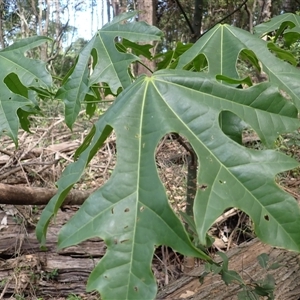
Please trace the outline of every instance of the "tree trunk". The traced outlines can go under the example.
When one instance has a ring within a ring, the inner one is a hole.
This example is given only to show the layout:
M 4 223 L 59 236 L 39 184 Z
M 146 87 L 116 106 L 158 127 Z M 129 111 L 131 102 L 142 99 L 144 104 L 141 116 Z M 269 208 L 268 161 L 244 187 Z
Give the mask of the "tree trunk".
M 143 21 L 149 24 L 150 25 L 155 25 L 156 23 L 156 0 L 137 0 L 137 8 L 139 11 L 139 21 Z M 137 64 L 137 74 L 139 75 L 143 74 L 150 75 L 152 74 L 152 72 L 150 72 L 155 70 L 155 61 L 151 61 L 142 57 L 141 62 L 145 65 L 139 64 Z M 154 55 L 154 51 L 152 48 L 152 55 Z
M 21 38 L 25 38 L 29 36 L 29 34 L 28 30 L 29 30 L 25 14 L 25 9 L 20 1 L 17 1 L 18 12 L 17 13 L 20 19 L 21 34 Z
M 49 21 L 49 17 L 50 9 L 49 0 L 46 0 L 45 17 L 46 18 L 43 18 L 43 14 L 44 8 L 43 0 L 39 0 L 39 13 L 38 17 L 39 31 L 39 35 L 42 35 L 47 36 L 48 34 Z M 44 44 L 40 46 L 40 59 L 45 62 L 46 62 L 48 57 L 47 53 L 48 47 L 47 48 L 47 43 L 44 43 Z
M 111 3 L 110 0 L 108 0 L 106 1 L 107 13 L 107 18 L 109 23 L 111 20 L 111 15 L 110 11 L 111 7 Z
M 4 11 L 4 5 L 3 0 L 0 0 L 0 43 L 1 49 L 4 49 L 5 48 L 4 33 L 3 21 Z
M 255 13 L 256 8 L 257 0 L 254 0 L 252 3 L 252 7 L 246 3 L 245 5 L 245 9 L 248 15 L 248 24 L 249 32 L 252 33 L 253 33 L 253 29 L 254 19 L 253 17 Z
M 259 23 L 263 22 L 267 22 L 271 17 L 271 13 L 272 1 L 270 0 L 259 0 L 258 3 L 260 7 L 260 15 L 259 19 L 260 21 Z
M 201 34 L 202 23 L 203 9 L 203 0 L 195 0 L 195 4 L 193 20 L 193 24 L 194 34 L 191 40 L 191 42 L 196 42 L 199 38 Z
M 112 0 L 113 16 L 114 17 L 115 17 L 125 12 L 126 12 L 126 3 L 121 2 L 123 1 L 117 0 Z

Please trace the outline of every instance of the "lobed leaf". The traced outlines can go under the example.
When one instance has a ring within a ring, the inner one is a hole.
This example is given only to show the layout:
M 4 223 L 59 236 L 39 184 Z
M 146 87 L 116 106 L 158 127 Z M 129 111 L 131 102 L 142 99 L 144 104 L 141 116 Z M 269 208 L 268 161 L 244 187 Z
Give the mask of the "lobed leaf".
M 283 33 L 287 28 L 289 28 L 300 27 L 300 16 L 297 15 L 292 13 L 284 13 L 286 14 L 279 15 L 274 17 L 270 20 L 266 22 L 260 24 L 254 27 L 255 33 L 256 35 L 263 36 L 266 34 L 279 29 L 279 34 Z
M 28 129 L 27 113 L 30 113 L 36 104 L 28 91 L 28 87 L 33 87 L 48 88 L 53 83 L 50 75 L 46 69 L 46 65 L 43 62 L 27 58 L 25 53 L 35 47 L 47 41 L 48 39 L 44 37 L 36 37 L 19 40 L 12 45 L 0 51 L 0 63 L 1 67 L 0 76 L 0 87 L 1 91 L 0 102 L 0 134 L 4 133 L 13 139 L 14 142 L 17 146 L 17 135 L 19 127 L 19 119 L 18 115 L 22 116 L 20 121 L 24 129 Z M 17 77 L 19 78 L 16 80 L 12 80 Z
M 67 125 L 71 128 L 77 117 L 82 103 L 91 86 L 96 83 L 103 82 L 107 83 L 110 87 L 112 92 L 116 94 L 119 88 L 123 89 L 127 87 L 133 82 L 128 72 L 128 68 L 131 63 L 140 59 L 133 54 L 117 51 L 116 40 L 120 38 L 124 38 L 132 42 L 146 42 L 160 39 L 162 35 L 161 31 L 155 27 L 149 25 L 144 22 L 125 21 L 136 17 L 136 12 L 130 12 L 120 15 L 111 22 L 102 27 L 86 46 L 79 55 L 76 66 L 57 93 L 57 97 L 63 100 L 65 105 L 65 116 Z M 93 56 L 92 67 L 89 66 L 91 59 Z
M 87 289 L 99 291 L 103 299 L 154 299 L 157 289 L 151 269 L 151 260 L 156 246 L 163 244 L 169 246 L 185 255 L 199 257 L 206 260 L 211 260 L 205 253 L 193 247 L 183 226 L 169 205 L 165 190 L 161 182 L 156 168 L 155 155 L 156 146 L 164 135 L 171 132 L 176 132 L 187 138 L 193 147 L 199 159 L 199 166 L 197 182 L 198 188 L 195 200 L 194 213 L 196 228 L 201 242 L 205 244 L 207 231 L 216 219 L 229 207 L 237 207 L 249 214 L 255 225 L 255 232 L 261 240 L 275 246 L 300 251 L 300 237 L 298 231 L 300 224 L 300 210 L 296 201 L 277 186 L 274 181 L 274 177 L 277 173 L 299 166 L 295 160 L 273 150 L 259 151 L 245 148 L 226 136 L 220 126 L 220 114 L 229 111 L 253 127 L 267 144 L 271 144 L 278 134 L 298 128 L 297 110 L 291 102 L 286 101 L 270 83 L 264 83 L 244 90 L 222 85 L 209 75 L 177 70 L 157 71 L 151 78 L 143 76 L 120 94 L 114 103 L 98 121 L 81 150 L 78 160 L 66 169 L 58 184 L 58 193 L 45 208 L 37 227 L 37 237 L 44 243 L 47 225 L 71 187 L 80 177 L 86 165 L 113 128 L 117 138 L 117 164 L 109 180 L 89 197 L 77 213 L 62 229 L 59 236 L 59 248 L 76 244 L 88 238 L 101 237 L 107 245 L 107 252 L 93 271 L 89 279 Z
M 205 34 L 203 39 L 198 41 L 180 57 L 177 67 L 177 69 L 181 69 L 188 65 L 195 57 L 202 53 L 207 57 L 210 74 L 215 75 L 221 74 L 228 77 L 237 78 L 236 63 L 239 53 L 246 49 L 251 50 L 257 57 L 260 61 L 263 67 L 263 71 L 267 73 L 270 82 L 274 84 L 289 95 L 297 107 L 300 108 L 300 87 L 299 83 L 300 77 L 300 70 L 274 56 L 268 49 L 268 43 L 241 29 L 227 25 L 216 25 L 213 29 Z

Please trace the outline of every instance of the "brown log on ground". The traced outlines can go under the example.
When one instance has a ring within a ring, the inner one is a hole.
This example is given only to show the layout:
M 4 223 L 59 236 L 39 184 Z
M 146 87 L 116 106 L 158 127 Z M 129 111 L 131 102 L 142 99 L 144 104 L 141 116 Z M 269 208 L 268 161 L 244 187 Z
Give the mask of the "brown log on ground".
M 28 299 L 37 299 L 34 297 L 41 297 L 44 299 L 62 299 L 59 297 L 66 297 L 71 294 L 85 294 L 87 280 L 90 273 L 104 254 L 106 247 L 103 241 L 98 238 L 91 239 L 78 245 L 66 248 L 58 251 L 56 247 L 58 233 L 62 225 L 74 215 L 74 211 L 59 211 L 54 224 L 50 225 L 47 236 L 46 251 L 41 250 L 35 235 L 34 229 L 25 229 L 22 224 L 17 224 L 13 218 L 9 216 L 8 221 L 7 228 L 0 230 L 0 299 L 5 299 L 14 294 L 24 295 Z M 5 216 L 5 212 L 0 212 L 0 221 Z M 88 299 L 97 299 L 100 297 L 94 297 L 88 294 Z
M 84 242 L 79 245 L 60 250 L 56 250 L 56 244 L 58 232 L 62 226 L 74 215 L 74 211 L 67 209 L 58 213 L 54 224 L 50 225 L 47 237 L 47 251 L 42 251 L 36 239 L 34 229 L 26 228 L 22 224 L 18 224 L 12 217 L 8 216 L 7 228 L 0 230 L 0 289 L 0 299 L 9 297 L 15 292 L 26 295 L 26 299 L 35 299 L 33 295 L 45 299 L 63 299 L 71 294 L 84 294 L 88 277 L 90 273 L 104 254 L 106 248 L 104 242 L 96 238 Z M 273 275 L 276 281 L 276 290 L 275 295 L 277 300 L 298 300 L 300 296 L 300 267 L 299 254 L 271 247 L 263 244 L 257 240 L 253 240 L 229 251 L 227 254 L 230 259 L 229 268 L 239 272 L 248 283 L 251 277 L 254 280 L 262 279 L 266 273 L 257 263 L 257 256 L 262 253 L 268 253 L 271 264 L 277 262 L 281 265 L 278 269 L 267 272 Z M 238 292 L 238 286 L 233 284 L 227 287 L 221 280 L 219 275 L 206 277 L 203 285 L 199 284 L 198 276 L 204 271 L 204 267 L 200 266 L 164 288 L 158 295 L 156 299 L 202 299 L 223 300 L 235 299 Z M 86 300 L 98 299 L 88 294 Z M 0 212 L 0 221 L 5 216 L 5 212 Z
M 275 294 L 275 300 L 300 300 L 300 255 L 296 253 L 278 249 L 262 243 L 259 240 L 255 239 L 250 242 L 241 245 L 228 251 L 226 255 L 230 258 L 229 263 L 229 269 L 237 271 L 247 283 L 254 283 L 254 281 L 262 280 L 267 273 L 273 275 L 276 283 Z M 167 286 L 159 293 L 157 299 L 189 299 L 198 300 L 202 299 L 223 300 L 232 300 L 237 299 L 237 293 L 241 290 L 238 285 L 234 284 L 226 286 L 219 275 L 210 275 L 206 277 L 203 284 L 201 285 L 198 278 L 204 271 L 204 266 L 200 266 L 182 277 L 178 280 Z M 280 267 L 275 270 L 270 270 L 266 272 L 258 263 L 257 256 L 263 253 L 269 254 L 269 261 L 270 265 L 274 263 L 279 263 Z
M 0 204 L 25 205 L 46 205 L 52 197 L 56 194 L 57 190 L 56 189 L 52 189 L 33 187 L 29 187 L 13 185 L 9 185 L 0 183 Z M 64 202 L 64 205 L 81 205 L 85 201 L 92 191 L 87 191 L 71 190 Z

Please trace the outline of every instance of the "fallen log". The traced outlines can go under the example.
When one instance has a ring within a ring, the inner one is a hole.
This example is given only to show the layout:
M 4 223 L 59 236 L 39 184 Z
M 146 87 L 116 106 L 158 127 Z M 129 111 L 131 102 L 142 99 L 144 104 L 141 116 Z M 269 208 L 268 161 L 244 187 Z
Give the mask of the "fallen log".
M 45 299 L 61 299 L 71 294 L 81 295 L 86 293 L 86 286 L 88 277 L 100 259 L 105 253 L 106 247 L 103 241 L 98 238 L 90 239 L 78 245 L 66 248 L 58 251 L 56 246 L 58 233 L 62 225 L 68 221 L 75 213 L 72 211 L 59 211 L 56 218 L 56 222 L 50 225 L 47 236 L 46 250 L 41 249 L 35 235 L 34 228 L 26 228 L 21 224 L 16 223 L 13 217 L 9 216 L 7 227 L 0 231 L 1 236 L 0 241 L 0 299 L 4 299 L 9 298 L 16 294 L 23 295 L 28 299 L 35 299 L 38 297 Z M 89 294 L 88 299 L 98 299 L 99 297 L 93 297 Z M 0 220 L 5 213 L 0 211 Z
M 52 189 L 33 187 L 29 187 L 14 185 L 9 185 L 0 183 L 0 204 L 25 205 L 46 205 L 50 200 L 56 193 L 57 191 L 56 189 Z M 87 191 L 71 190 L 64 201 L 63 205 L 81 205 L 88 197 L 93 191 Z
M 300 255 L 296 253 L 272 247 L 264 244 L 257 239 L 248 242 L 230 250 L 225 254 L 229 257 L 229 269 L 237 271 L 248 284 L 252 284 L 261 280 L 265 277 L 267 273 L 272 275 L 276 281 L 275 296 L 276 300 L 300 300 Z M 236 284 L 231 284 L 227 287 L 219 275 L 210 275 L 204 279 L 204 283 L 200 284 L 199 277 L 204 271 L 204 266 L 202 265 L 182 277 L 178 280 L 167 286 L 158 293 L 157 299 L 187 299 L 200 300 L 204 299 L 221 300 L 235 300 L 239 291 L 241 291 L 240 287 Z M 258 264 L 257 256 L 265 252 L 269 257 L 269 264 L 277 263 L 281 266 L 274 270 L 265 270 Z
M 64 299 L 71 294 L 85 294 L 87 280 L 90 273 L 104 254 L 106 249 L 104 242 L 97 238 L 91 239 L 75 246 L 60 250 L 56 249 L 57 236 L 61 227 L 74 215 L 74 210 L 59 211 L 55 221 L 49 227 L 47 238 L 47 251 L 41 251 L 33 228 L 24 228 L 23 224 L 17 224 L 13 216 L 8 216 L 7 227 L 0 231 L 0 284 L 0 299 L 4 299 L 16 293 L 22 294 L 27 299 L 35 299 L 41 296 L 44 300 Z M 248 284 L 263 279 L 266 273 L 273 275 L 276 283 L 275 300 L 300 300 L 300 258 L 299 254 L 268 246 L 256 239 L 232 249 L 227 252 L 229 259 L 229 268 L 238 272 Z M 238 285 L 234 284 L 226 286 L 219 275 L 208 275 L 201 286 L 198 278 L 204 271 L 204 265 L 201 265 L 159 291 L 156 299 L 188 299 L 199 300 L 203 299 L 222 300 L 237 299 L 236 295 L 240 289 Z M 266 271 L 259 266 L 257 258 L 262 253 L 269 254 L 269 263 L 272 264 L 276 262 L 280 264 L 279 269 Z M 87 299 L 99 299 L 98 296 L 93 297 L 89 294 Z M 5 213 L 0 212 L 0 221 Z

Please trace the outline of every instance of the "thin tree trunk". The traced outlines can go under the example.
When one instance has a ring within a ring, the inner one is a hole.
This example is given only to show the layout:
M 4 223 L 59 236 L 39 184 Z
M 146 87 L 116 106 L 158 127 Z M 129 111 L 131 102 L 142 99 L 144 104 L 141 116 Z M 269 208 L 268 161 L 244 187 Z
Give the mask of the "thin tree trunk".
M 3 0 L 0 0 L 0 43 L 1 49 L 4 49 L 5 47 L 4 37 L 3 22 L 3 18 L 2 20 L 4 13 L 4 5 Z
M 272 1 L 270 0 L 259 0 L 258 3 L 260 7 L 260 18 L 259 16 L 260 23 L 263 22 L 267 22 L 271 17 L 271 13 Z
M 56 43 L 57 43 L 57 50 L 58 52 L 60 48 L 61 50 L 62 45 L 61 38 L 60 39 L 61 32 L 61 28 L 60 11 L 60 2 L 59 0 L 55 0 L 55 14 L 56 18 L 54 19 L 56 20 L 55 23 Z M 49 8 L 48 9 L 49 11 Z
M 23 3 L 19 1 L 17 1 L 18 12 L 17 13 L 20 19 L 21 33 L 21 38 L 25 38 L 29 36 L 29 31 L 28 33 L 29 28 L 27 22 L 25 14 L 25 10 L 23 6 L 22 5 Z
M 108 0 L 106 1 L 107 5 L 107 14 L 108 22 L 112 21 L 111 20 L 111 16 L 110 12 L 111 6 L 110 0 Z
M 46 0 L 45 19 L 44 23 L 43 20 L 43 11 L 44 9 L 43 4 L 43 0 L 39 0 L 39 14 L 38 18 L 39 30 L 39 35 L 42 35 L 47 36 L 48 34 L 49 21 L 50 7 L 50 0 Z M 46 62 L 48 57 L 47 52 L 47 45 L 46 43 L 40 46 L 40 58 L 41 60 Z
M 254 0 L 252 4 L 252 7 L 250 7 L 246 2 L 245 7 L 246 11 L 248 15 L 248 22 L 249 32 L 252 33 L 253 33 L 253 25 L 254 21 L 253 16 L 255 12 L 257 1 L 258 0 Z
M 202 23 L 203 9 L 203 0 L 195 0 L 195 6 L 194 10 L 193 23 L 194 35 L 193 35 L 191 40 L 192 42 L 196 42 L 200 36 L 201 34 Z
M 156 23 L 156 0 L 137 0 L 137 7 L 139 11 L 139 21 L 143 21 L 149 24 L 150 25 L 155 25 Z M 142 57 L 141 62 L 145 65 L 139 64 L 137 64 L 137 74 L 139 75 L 143 74 L 150 75 L 152 74 L 152 72 L 150 72 L 155 70 L 155 61 L 151 61 Z M 153 51 L 154 51 L 152 47 L 152 55 L 154 55 Z

